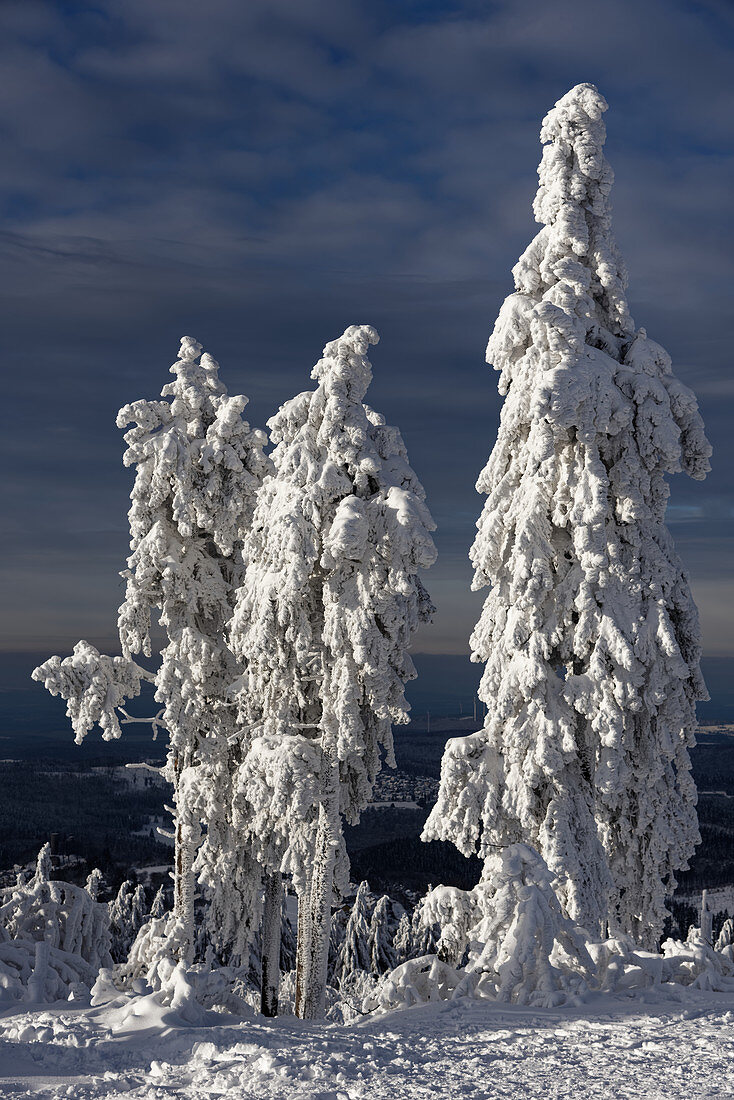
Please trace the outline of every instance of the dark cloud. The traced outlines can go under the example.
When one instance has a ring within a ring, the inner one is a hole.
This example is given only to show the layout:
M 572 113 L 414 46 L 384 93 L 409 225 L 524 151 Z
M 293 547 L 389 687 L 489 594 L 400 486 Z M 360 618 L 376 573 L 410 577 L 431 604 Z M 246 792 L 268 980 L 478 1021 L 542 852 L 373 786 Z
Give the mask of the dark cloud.
M 510 269 L 536 230 L 531 214 L 541 117 L 572 84 L 591 79 L 608 98 L 609 155 L 616 172 L 615 229 L 630 270 L 632 315 L 672 353 L 680 376 L 698 390 L 716 451 L 712 480 L 704 487 L 674 480 L 671 521 L 702 607 L 708 653 L 732 654 L 726 607 L 732 606 L 731 532 L 720 519 L 734 503 L 729 425 L 734 398 L 730 361 L 731 224 L 734 19 L 728 3 L 670 0 L 446 1 L 264 0 L 50 2 L 7 0 L 0 8 L 0 50 L 5 80 L 0 112 L 4 165 L 0 199 L 5 213 L 0 256 L 5 280 L 5 505 L 3 649 L 60 649 L 80 635 L 111 639 L 117 603 L 130 475 L 120 464 L 122 442 L 113 421 L 121 403 L 159 392 L 183 332 L 193 334 L 219 359 L 229 390 L 249 393 L 251 422 L 261 425 L 280 403 L 305 386 L 323 344 L 352 322 L 372 322 L 381 333 L 370 401 L 401 427 L 439 523 L 440 556 L 431 587 L 442 611 L 418 643 L 425 651 L 463 653 L 482 598 L 468 592 L 467 551 L 481 503 L 472 486 L 494 440 L 500 403 L 482 353 L 500 303 L 511 288 Z

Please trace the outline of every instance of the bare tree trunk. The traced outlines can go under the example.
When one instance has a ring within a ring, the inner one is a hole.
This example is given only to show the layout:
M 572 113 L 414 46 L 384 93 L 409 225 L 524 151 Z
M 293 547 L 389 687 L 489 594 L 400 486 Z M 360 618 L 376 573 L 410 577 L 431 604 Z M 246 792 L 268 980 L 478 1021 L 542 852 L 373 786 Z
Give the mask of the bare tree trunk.
M 263 1016 L 274 1017 L 278 1015 L 278 992 L 280 968 L 281 911 L 282 905 L 282 877 L 280 872 L 272 872 L 265 875 L 265 889 L 262 925 L 262 970 L 261 993 L 261 1011 Z
M 322 790 L 314 854 L 314 860 L 310 894 L 310 939 L 308 955 L 308 975 L 305 987 L 305 998 L 301 1006 L 301 1017 L 307 1019 L 320 1019 L 325 1013 L 327 975 L 333 889 L 333 878 L 339 838 L 339 805 L 338 764 L 326 751 L 323 757 Z

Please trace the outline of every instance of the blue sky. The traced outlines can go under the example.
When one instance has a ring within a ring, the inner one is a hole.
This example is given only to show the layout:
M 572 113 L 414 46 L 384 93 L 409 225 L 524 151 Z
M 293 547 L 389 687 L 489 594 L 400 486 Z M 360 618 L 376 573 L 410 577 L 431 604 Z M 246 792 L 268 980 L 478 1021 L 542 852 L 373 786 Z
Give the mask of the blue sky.
M 609 100 L 607 153 L 615 171 L 615 232 L 630 272 L 630 300 L 634 319 L 671 352 L 678 375 L 697 391 L 714 449 L 714 471 L 703 485 L 675 478 L 669 520 L 701 608 L 706 654 L 723 662 L 732 658 L 734 487 L 732 483 L 734 384 L 731 368 L 734 10 L 730 2 L 658 0 L 502 0 L 496 3 L 329 0 L 138 0 L 62 3 L 5 0 L 0 9 L 0 49 L 4 73 L 1 254 L 4 296 L 2 652 L 65 653 L 80 635 L 109 648 L 121 595 L 130 472 L 123 469 L 115 413 L 124 402 L 158 394 L 183 334 L 195 335 L 218 360 L 229 391 L 249 394 L 248 419 L 260 427 L 280 403 L 305 387 L 323 345 L 352 323 L 373 323 L 383 339 L 372 355 L 375 377 L 369 401 L 401 428 L 437 521 L 440 558 L 428 584 L 440 611 L 417 648 L 433 654 L 463 654 L 482 598 L 469 592 L 468 547 L 482 502 L 472 487 L 494 441 L 500 404 L 483 352 L 501 301 L 512 288 L 510 269 L 537 229 L 531 215 L 543 113 L 574 83 L 593 81 Z

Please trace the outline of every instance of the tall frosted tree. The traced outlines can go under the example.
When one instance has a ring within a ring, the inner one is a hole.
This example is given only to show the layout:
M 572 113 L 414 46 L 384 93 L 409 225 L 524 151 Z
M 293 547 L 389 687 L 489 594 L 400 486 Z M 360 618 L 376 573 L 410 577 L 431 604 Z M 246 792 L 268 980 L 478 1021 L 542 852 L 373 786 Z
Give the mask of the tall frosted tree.
M 472 658 L 486 664 L 479 691 L 488 711 L 484 730 L 446 746 L 439 797 L 423 836 L 451 840 L 463 851 L 489 856 L 494 846 L 523 841 L 536 846 L 560 881 L 561 896 L 570 914 L 593 930 L 629 931 L 644 945 L 653 945 L 663 927 L 664 899 L 699 841 L 689 757 L 696 727 L 695 701 L 707 697 L 699 668 L 700 642 L 696 608 L 664 518 L 669 491 L 665 476 L 680 471 L 701 480 L 709 469 L 710 450 L 693 394 L 673 376 L 669 355 L 632 322 L 625 294 L 627 276 L 612 236 L 609 198 L 613 176 L 603 152 L 605 100 L 591 84 L 574 87 L 546 116 L 541 133 L 544 148 L 534 212 L 542 227 L 513 270 L 516 290 L 503 304 L 488 346 L 487 359 L 499 372 L 504 404 L 497 441 L 476 488 L 487 496 L 473 547 L 474 589 L 491 588 L 471 640 Z
M 260 728 L 240 771 L 242 828 L 249 827 L 256 856 L 269 869 L 292 873 L 299 900 L 296 1011 L 309 1019 L 323 1014 L 333 887 L 347 885 L 341 819 L 354 823 L 370 797 L 383 752 L 393 764 L 391 724 L 408 721 L 403 685 L 416 674 L 407 650 L 414 630 L 433 611 L 418 572 L 434 563 L 433 525 L 422 488 L 409 464 L 401 435 L 363 402 L 373 372 L 366 352 L 379 338 L 370 326 L 353 326 L 327 347 L 312 373 L 318 387 L 289 400 L 270 421 L 275 474 L 264 481 L 245 548 L 248 567 L 232 622 L 231 646 L 248 670 L 242 720 Z
M 136 470 L 129 514 L 131 550 L 124 573 L 126 592 L 117 620 L 123 656 L 110 658 L 82 640 L 69 658 L 52 657 L 32 674 L 53 693 L 64 696 L 78 743 L 98 723 L 107 739 L 121 736 L 121 723 L 131 720 L 124 708 L 126 700 L 139 694 L 142 679 L 152 682 L 160 712 L 151 721 L 168 732 L 168 753 L 164 774 L 173 783 L 175 808 L 174 912 L 180 923 L 180 950 L 187 958 L 193 949 L 194 862 L 198 852 L 198 875 L 211 894 L 210 927 L 214 939 L 242 951 L 242 936 L 247 937 L 260 886 L 259 872 L 231 833 L 231 782 L 241 749 L 236 732 L 236 707 L 228 692 L 241 673 L 226 643 L 226 627 L 244 571 L 240 552 L 257 492 L 270 465 L 263 453 L 265 433 L 251 429 L 241 416 L 248 398 L 229 395 L 219 378 L 217 362 L 193 338 L 185 337 L 171 371 L 175 380 L 163 387 L 160 401 L 139 400 L 121 409 L 117 423 L 127 430 L 124 463 Z M 134 662 L 134 655 L 153 656 L 151 628 L 156 617 L 166 639 L 155 672 Z M 201 824 L 207 825 L 203 844 Z

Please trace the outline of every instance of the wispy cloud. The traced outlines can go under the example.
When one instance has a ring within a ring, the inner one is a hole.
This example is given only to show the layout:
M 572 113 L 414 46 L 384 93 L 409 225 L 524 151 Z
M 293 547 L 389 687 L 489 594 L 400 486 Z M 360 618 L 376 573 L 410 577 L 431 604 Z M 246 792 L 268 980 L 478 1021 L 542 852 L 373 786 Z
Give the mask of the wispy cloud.
M 500 1 L 450 0 L 400 5 L 362 0 L 213 0 L 205 5 L 172 0 L 57 4 L 49 0 L 7 0 L 0 8 L 0 55 L 4 73 L 1 262 L 5 285 L 6 401 L 4 516 L 32 567 L 8 560 L 6 642 L 63 629 L 53 591 L 75 594 L 69 638 L 117 599 L 117 579 L 106 556 L 82 541 L 70 557 L 61 548 L 64 534 L 122 524 L 130 475 L 119 466 L 121 445 L 113 414 L 127 399 L 158 393 L 182 333 L 194 333 L 220 361 L 229 388 L 250 394 L 249 419 L 261 425 L 279 403 L 303 387 L 324 343 L 354 321 L 370 321 L 382 332 L 370 400 L 402 429 L 439 521 L 440 563 L 433 576 L 441 615 L 420 648 L 463 653 L 476 611 L 464 558 L 482 502 L 472 487 L 493 443 L 500 403 L 482 352 L 499 305 L 511 288 L 510 268 L 535 231 L 532 214 L 540 119 L 556 98 L 581 79 L 595 81 L 610 101 L 608 150 L 616 173 L 616 231 L 631 273 L 632 314 L 672 353 L 679 374 L 699 391 L 715 447 L 715 471 L 706 489 L 674 479 L 671 515 L 677 535 L 695 526 L 718 549 L 705 563 L 708 584 L 730 549 L 706 500 L 733 503 L 731 424 L 734 400 L 730 353 L 731 224 L 734 21 L 730 5 L 716 0 L 620 0 Z M 725 624 L 704 591 L 707 644 L 726 648 Z M 29 583 L 33 570 L 46 571 L 44 584 Z

